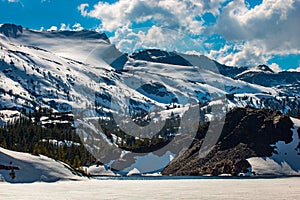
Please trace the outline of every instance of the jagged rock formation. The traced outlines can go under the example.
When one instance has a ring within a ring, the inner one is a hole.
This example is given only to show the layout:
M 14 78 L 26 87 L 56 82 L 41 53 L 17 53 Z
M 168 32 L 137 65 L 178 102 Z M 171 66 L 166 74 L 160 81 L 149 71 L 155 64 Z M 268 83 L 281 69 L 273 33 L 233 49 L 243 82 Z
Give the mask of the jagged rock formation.
M 202 159 L 199 155 L 199 151 L 204 139 L 205 134 L 197 134 L 198 138 L 194 142 L 192 146 L 185 152 L 172 161 L 164 170 L 163 174 L 167 175 L 171 174 L 176 175 L 202 175 L 209 174 L 213 175 L 228 174 L 237 175 L 240 173 L 247 173 L 250 165 L 246 159 L 252 157 L 269 157 L 276 152 L 274 144 L 279 141 L 283 141 L 287 143 L 291 142 L 293 134 L 291 130 L 293 124 L 289 117 L 286 116 L 277 111 L 265 110 L 261 110 L 250 108 L 236 108 L 228 113 L 225 122 L 223 130 L 218 142 L 207 156 Z M 217 123 L 212 123 L 212 126 L 216 126 Z M 205 127 L 201 132 L 205 131 Z

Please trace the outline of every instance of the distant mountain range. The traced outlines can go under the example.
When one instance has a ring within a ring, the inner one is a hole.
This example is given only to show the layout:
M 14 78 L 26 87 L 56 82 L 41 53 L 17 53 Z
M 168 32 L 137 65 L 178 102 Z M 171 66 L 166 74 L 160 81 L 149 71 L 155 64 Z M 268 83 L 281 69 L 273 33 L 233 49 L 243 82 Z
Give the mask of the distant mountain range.
M 278 110 L 288 115 L 296 117 L 300 107 L 300 72 L 281 71 L 277 73 L 265 65 L 254 66 L 253 68 L 230 66 L 223 65 L 202 55 L 192 55 L 175 52 L 168 52 L 156 49 L 146 49 L 128 55 L 119 51 L 109 40 L 105 34 L 92 31 L 37 31 L 10 24 L 2 24 L 0 28 L 0 108 L 4 114 L 9 110 L 32 112 L 40 107 L 50 107 L 55 112 L 72 112 L 74 116 L 81 124 L 89 125 L 88 120 L 108 121 L 117 116 L 124 119 L 128 116 L 135 122 L 144 126 L 152 121 L 161 121 L 176 116 L 181 117 L 193 107 L 199 106 L 202 121 L 206 122 L 224 117 L 210 114 L 214 107 L 226 112 L 238 107 L 242 108 L 247 107 L 262 109 Z M 100 135 L 102 139 L 115 145 L 120 145 L 121 137 L 112 133 L 111 135 Z M 0 124 L 4 124 L 12 117 L 2 114 L 0 118 Z M 88 139 L 87 134 L 83 132 L 83 138 Z M 166 166 L 170 160 L 164 158 Z M 95 149 L 90 145 L 91 150 Z M 167 157 L 171 156 L 170 151 Z
M 227 94 L 232 96 L 226 103 L 235 106 L 242 106 L 246 104 L 255 107 L 277 109 L 285 113 L 291 112 L 294 117 L 299 106 L 299 89 L 300 73 L 284 71 L 277 73 L 273 72 L 268 66 L 262 65 L 253 68 L 239 67 L 234 67 L 223 65 L 204 56 L 189 55 L 173 52 L 167 52 L 159 50 L 145 50 L 128 55 L 120 52 L 109 40 L 106 35 L 91 31 L 81 31 L 77 32 L 71 31 L 45 32 L 35 31 L 10 24 L 5 24 L 0 27 L 1 48 L 0 54 L 1 78 L 0 87 L 2 108 L 34 109 L 38 106 L 49 106 L 58 111 L 72 110 L 73 107 L 91 105 L 96 101 L 98 105 L 111 109 L 108 100 L 112 97 L 121 104 L 129 96 L 129 108 L 150 112 L 157 108 L 164 108 L 174 101 L 183 106 L 188 104 L 187 99 L 204 104 L 213 101 L 219 97 Z M 138 84 L 143 84 L 145 87 L 137 88 Z

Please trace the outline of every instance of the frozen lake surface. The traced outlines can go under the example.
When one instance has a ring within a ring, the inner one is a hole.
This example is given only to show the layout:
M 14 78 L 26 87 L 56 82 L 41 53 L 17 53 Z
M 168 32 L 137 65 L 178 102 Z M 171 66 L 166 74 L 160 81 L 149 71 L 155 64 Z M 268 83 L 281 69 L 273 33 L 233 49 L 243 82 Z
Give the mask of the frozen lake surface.
M 180 180 L 176 179 L 164 180 L 92 180 L 72 182 L 43 183 L 23 184 L 16 184 L 0 183 L 0 195 L 1 199 L 23 199 L 27 200 L 42 199 L 73 199 L 136 199 L 221 199 L 280 199 L 299 199 L 300 195 L 300 177 L 294 178 L 255 179 L 193 179 L 184 179 Z

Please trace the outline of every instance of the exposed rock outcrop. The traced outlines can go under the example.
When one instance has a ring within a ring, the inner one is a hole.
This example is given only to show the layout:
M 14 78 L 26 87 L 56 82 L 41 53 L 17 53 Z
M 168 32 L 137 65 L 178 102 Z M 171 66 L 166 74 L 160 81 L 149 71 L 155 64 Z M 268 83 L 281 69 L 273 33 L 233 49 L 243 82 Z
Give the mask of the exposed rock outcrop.
M 286 116 L 277 111 L 252 109 L 253 108 L 236 108 L 228 113 L 225 120 L 225 124 L 218 142 L 206 157 L 202 158 L 199 155 L 199 151 L 203 142 L 205 134 L 200 132 L 206 131 L 200 129 L 196 139 L 191 147 L 185 152 L 172 161 L 163 171 L 162 173 L 166 175 L 172 174 L 175 175 L 200 175 L 209 174 L 213 175 L 228 174 L 237 175 L 240 173 L 247 173 L 250 165 L 246 159 L 252 157 L 268 157 L 277 152 L 271 144 L 275 144 L 279 141 L 284 141 L 286 144 L 292 141 L 293 132 L 291 130 L 293 124 L 289 117 Z M 217 123 L 211 123 L 211 126 L 217 126 Z
M 23 30 L 22 26 L 19 25 L 19 26 L 12 24 L 2 24 L 4 25 L 0 25 L 0 33 L 1 33 L 8 37 L 14 37 L 14 38 L 16 37 L 23 32 Z

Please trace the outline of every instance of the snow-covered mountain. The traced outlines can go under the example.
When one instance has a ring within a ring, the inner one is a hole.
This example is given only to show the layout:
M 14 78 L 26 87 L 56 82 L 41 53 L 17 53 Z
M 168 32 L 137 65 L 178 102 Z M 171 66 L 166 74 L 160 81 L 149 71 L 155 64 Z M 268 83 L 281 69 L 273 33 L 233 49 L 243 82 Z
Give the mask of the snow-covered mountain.
M 117 50 L 115 46 L 111 44 L 105 34 L 89 31 L 74 32 L 70 31 L 46 32 L 35 31 L 6 23 L 0 27 L 1 45 L 0 53 L 1 79 L 1 108 L 22 108 L 33 109 L 38 106 L 48 105 L 58 111 L 69 110 L 77 106 L 82 107 L 91 106 L 95 101 L 102 106 L 109 108 L 111 96 L 119 103 L 123 102 L 128 96 L 130 105 L 148 111 L 156 107 L 163 108 L 173 101 L 184 106 L 192 101 L 205 103 L 226 94 L 234 94 L 238 96 L 255 94 L 256 100 L 261 100 L 260 96 L 271 99 L 281 96 L 295 96 L 299 99 L 298 92 L 281 90 L 277 87 L 294 83 L 296 87 L 299 82 L 299 73 L 295 72 L 293 77 L 286 75 L 288 80 L 282 78 L 284 73 L 274 74 L 267 66 L 263 67 L 259 66 L 253 69 L 235 68 L 218 64 L 204 56 L 197 56 L 165 52 L 158 50 L 145 50 L 128 56 Z M 272 74 L 279 81 L 268 85 L 264 84 L 266 79 L 262 78 L 260 83 L 255 76 L 263 76 Z M 231 71 L 238 70 L 245 70 L 233 77 L 227 76 L 225 72 L 230 67 Z
M 90 130 L 98 131 L 94 122 L 100 119 L 118 117 L 125 120 L 125 116 L 141 116 L 145 118 L 151 117 L 153 121 L 162 121 L 173 114 L 181 116 L 194 106 L 201 106 L 205 111 L 205 120 L 209 120 L 213 117 L 209 112 L 213 106 L 219 106 L 222 110 L 227 111 L 234 107 L 242 107 L 249 106 L 257 108 L 266 108 L 275 109 L 296 116 L 300 100 L 299 89 L 300 73 L 294 72 L 285 72 L 275 73 L 266 66 L 259 66 L 251 69 L 225 66 L 204 56 L 182 54 L 175 52 L 167 52 L 159 50 L 145 50 L 128 55 L 121 52 L 110 42 L 106 35 L 92 31 L 36 31 L 10 24 L 2 24 L 0 28 L 0 107 L 6 113 L 12 112 L 6 110 L 32 111 L 40 107 L 49 107 L 58 112 L 72 112 L 76 121 L 76 127 L 88 126 Z M 168 164 L 173 153 L 167 152 L 163 157 L 164 165 Z M 85 128 L 80 129 L 84 129 L 80 133 L 85 141 L 89 138 Z M 99 138 L 113 144 L 104 134 L 100 134 Z M 7 120 L 3 114 L 0 123 L 5 123 Z M 120 140 L 117 135 L 112 135 L 114 141 Z M 127 153 L 119 152 L 116 158 Z M 129 172 L 130 166 L 124 166 Z M 153 155 L 154 161 L 158 155 Z M 97 148 L 89 145 L 91 149 Z M 131 169 L 137 166 L 132 165 Z

